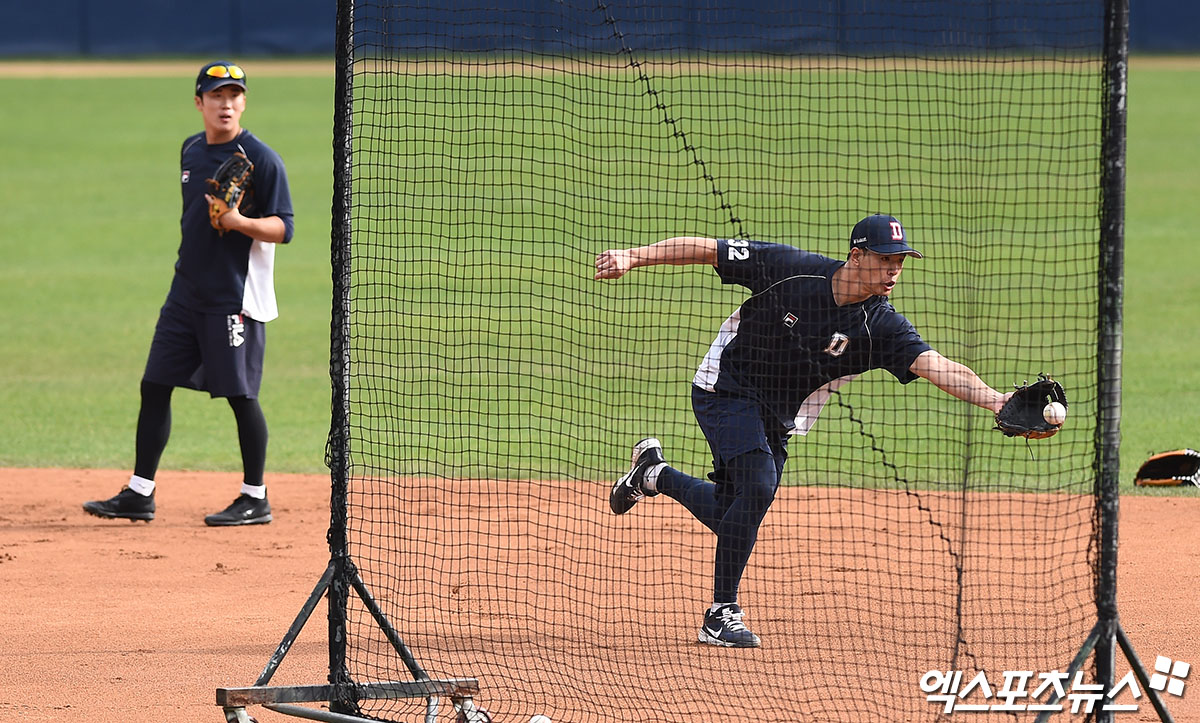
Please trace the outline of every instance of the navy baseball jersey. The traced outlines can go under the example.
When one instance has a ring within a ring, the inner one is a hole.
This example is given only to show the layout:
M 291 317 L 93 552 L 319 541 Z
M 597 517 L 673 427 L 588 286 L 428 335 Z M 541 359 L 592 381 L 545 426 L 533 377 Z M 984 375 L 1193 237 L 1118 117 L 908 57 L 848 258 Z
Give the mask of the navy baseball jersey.
M 211 191 L 206 181 L 229 156 L 240 149 L 254 165 L 250 187 L 238 209 L 244 216 L 255 218 L 278 216 L 286 226 L 284 242 L 290 242 L 293 232 L 293 210 L 284 164 L 278 154 L 248 131 L 243 130 L 234 141 L 209 146 L 203 131 L 186 139 L 181 148 L 181 187 L 182 193 L 181 242 L 168 299 L 192 310 L 222 314 L 243 314 L 258 321 L 266 322 L 278 317 L 273 282 L 275 244 L 255 240 L 238 232 L 228 231 L 223 235 L 211 226 L 205 194 Z
M 792 434 L 807 434 L 834 389 L 870 369 L 886 369 L 904 384 L 918 378 L 908 369 L 919 354 L 931 349 L 914 328 L 884 297 L 874 296 L 857 303 L 839 306 L 835 303 L 831 277 L 845 262 L 783 245 L 743 240 L 722 240 L 718 242 L 716 271 L 724 283 L 746 286 L 752 295 L 725 321 L 692 381 L 707 391 L 754 398 Z

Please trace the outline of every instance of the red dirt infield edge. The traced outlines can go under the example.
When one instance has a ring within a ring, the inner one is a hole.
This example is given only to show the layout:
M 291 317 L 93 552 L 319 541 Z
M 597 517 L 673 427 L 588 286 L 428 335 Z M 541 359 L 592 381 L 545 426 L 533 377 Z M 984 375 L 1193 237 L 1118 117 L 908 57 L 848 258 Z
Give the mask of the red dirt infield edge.
M 327 563 L 328 478 L 320 475 L 269 475 L 275 523 L 243 528 L 206 528 L 202 516 L 222 508 L 236 496 L 240 480 L 235 473 L 161 472 L 158 514 L 151 524 L 101 520 L 82 513 L 81 502 L 114 494 L 128 474 L 110 470 L 0 469 L 0 486 L 5 504 L 0 514 L 0 576 L 4 625 L 0 630 L 0 720 L 94 723 L 135 720 L 215 723 L 223 718 L 214 702 L 216 687 L 251 686 L 306 599 Z M 1144 664 L 1152 667 L 1158 654 L 1200 665 L 1200 538 L 1195 525 L 1200 503 L 1193 489 L 1171 497 L 1125 496 L 1121 501 L 1118 597 L 1123 624 Z M 323 684 L 327 667 L 323 603 L 288 654 L 271 684 Z M 1191 674 L 1183 697 L 1164 697 L 1176 721 L 1200 721 L 1200 676 Z M 1145 696 L 1137 713 L 1117 713 L 1117 721 L 1158 720 Z M 297 720 L 256 707 L 251 712 L 260 722 Z M 986 716 L 962 715 L 950 719 L 983 720 Z M 1129 669 L 1118 654 L 1118 675 Z

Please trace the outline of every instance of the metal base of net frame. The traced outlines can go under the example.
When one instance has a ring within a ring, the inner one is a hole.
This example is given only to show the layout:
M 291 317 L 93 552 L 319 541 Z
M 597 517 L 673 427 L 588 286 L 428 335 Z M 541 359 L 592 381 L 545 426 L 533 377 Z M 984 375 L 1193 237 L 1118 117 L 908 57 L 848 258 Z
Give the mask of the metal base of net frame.
M 432 723 L 438 719 L 442 698 L 449 699 L 461 723 L 487 723 L 491 718 L 474 704 L 473 697 L 479 690 L 478 681 L 472 678 L 454 679 L 430 679 L 378 605 L 349 560 L 342 560 L 352 588 L 370 613 L 413 676 L 414 680 L 341 685 L 269 686 L 269 682 L 322 598 L 329 594 L 340 566 L 336 559 L 331 561 L 311 594 L 253 686 L 240 688 L 218 688 L 215 702 L 221 706 L 227 723 L 250 723 L 255 720 L 245 711 L 248 706 L 259 705 L 276 712 L 301 718 L 332 723 L 367 723 L 369 719 L 337 709 L 355 711 L 357 701 L 368 699 L 425 698 L 425 722 Z M 329 702 L 330 711 L 295 704 Z M 339 596 L 330 595 L 331 603 Z

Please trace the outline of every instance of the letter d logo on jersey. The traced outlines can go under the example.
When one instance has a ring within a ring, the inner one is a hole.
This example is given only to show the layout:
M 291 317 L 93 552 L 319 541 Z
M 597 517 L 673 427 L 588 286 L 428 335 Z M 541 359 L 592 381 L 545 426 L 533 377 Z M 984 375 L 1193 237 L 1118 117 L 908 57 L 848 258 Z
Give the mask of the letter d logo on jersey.
M 841 356 L 845 352 L 850 340 L 848 336 L 839 332 L 835 332 L 832 336 L 827 346 L 824 351 L 832 356 L 837 357 Z
M 229 335 L 229 346 L 234 348 L 239 347 L 246 341 L 244 337 L 245 327 L 241 314 L 235 314 L 227 316 L 227 323 Z

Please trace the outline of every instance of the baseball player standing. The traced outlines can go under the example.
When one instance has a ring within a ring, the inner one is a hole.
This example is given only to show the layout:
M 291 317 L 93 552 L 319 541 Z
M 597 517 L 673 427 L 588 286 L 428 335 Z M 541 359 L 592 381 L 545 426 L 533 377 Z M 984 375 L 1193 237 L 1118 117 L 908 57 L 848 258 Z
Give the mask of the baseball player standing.
M 714 266 L 723 283 L 744 285 L 752 293 L 723 324 L 693 379 L 692 408 L 714 456 L 710 483 L 667 466 L 658 439 L 647 438 L 634 445 L 631 469 L 612 486 L 609 505 L 615 514 L 624 514 L 643 498 L 665 494 L 678 502 L 716 535 L 713 602 L 697 635 L 700 642 L 725 647 L 759 647 L 761 639 L 745 626 L 737 590 L 757 537 L 758 529 L 774 499 L 782 475 L 790 435 L 808 433 L 833 391 L 870 369 L 886 369 L 905 385 L 921 376 L 955 397 L 996 413 L 1010 396 L 988 386 L 970 369 L 937 353 L 888 301 L 907 258 L 922 256 L 908 245 L 904 228 L 894 216 L 872 215 L 853 226 L 848 257 L 844 262 L 780 244 L 680 236 L 643 247 L 605 251 L 597 256 L 595 279 L 618 279 L 636 266 L 702 264 Z
M 203 65 L 196 77 L 194 103 L 202 118 L 204 130 L 186 139 L 182 145 L 180 176 L 182 194 L 181 239 L 173 280 L 159 316 L 141 384 L 141 401 L 137 424 L 135 468 L 127 486 L 111 499 L 83 503 L 84 511 L 100 517 L 150 521 L 155 515 L 155 474 L 171 430 L 170 400 L 174 387 L 186 387 L 228 399 L 236 421 L 244 473 L 240 494 L 226 509 L 204 518 L 212 526 L 263 524 L 273 520 L 263 479 L 268 433 L 266 421 L 258 401 L 265 347 L 265 323 L 278 316 L 273 284 L 274 247 L 292 240 L 293 212 L 285 166 L 277 153 L 240 125 L 246 105 L 246 74 L 240 66 L 224 60 Z M 217 203 L 206 182 L 224 161 L 240 150 L 254 166 L 242 203 L 210 221 L 210 205 Z

